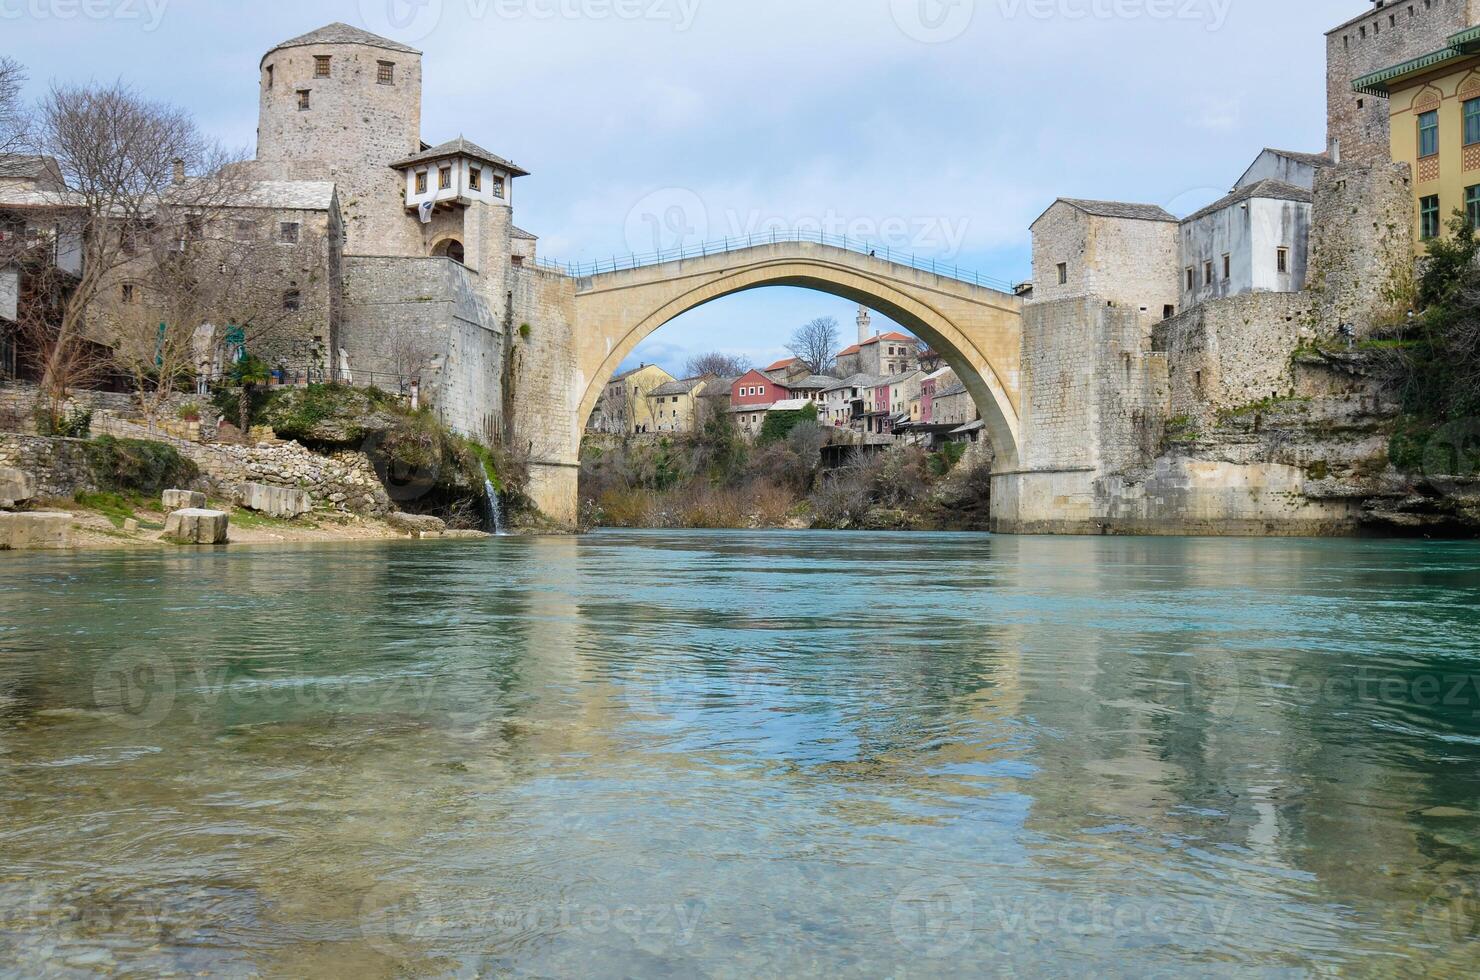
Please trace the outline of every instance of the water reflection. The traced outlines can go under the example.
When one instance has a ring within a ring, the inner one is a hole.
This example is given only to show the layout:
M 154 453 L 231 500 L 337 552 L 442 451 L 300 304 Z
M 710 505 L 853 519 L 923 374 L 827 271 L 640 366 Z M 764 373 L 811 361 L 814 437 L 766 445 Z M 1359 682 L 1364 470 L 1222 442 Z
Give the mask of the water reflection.
M 57 968 L 290 975 L 916 973 L 986 970 L 1059 973 L 1466 972 L 1480 947 L 1474 885 L 1480 866 L 1480 671 L 1474 643 L 1480 552 L 1468 546 L 1379 542 L 1064 539 L 690 533 L 463 543 L 0 559 L 0 962 Z

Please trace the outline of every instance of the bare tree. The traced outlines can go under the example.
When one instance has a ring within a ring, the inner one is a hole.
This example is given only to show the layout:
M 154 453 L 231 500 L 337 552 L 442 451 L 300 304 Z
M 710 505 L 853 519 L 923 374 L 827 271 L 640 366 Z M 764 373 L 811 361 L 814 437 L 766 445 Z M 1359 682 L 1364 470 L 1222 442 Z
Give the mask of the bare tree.
M 411 385 L 421 385 L 423 375 L 432 368 L 438 352 L 432 342 L 419 331 L 399 324 L 392 329 L 388 337 L 389 359 L 403 395 L 407 393 Z
M 813 374 L 826 374 L 835 367 L 839 345 L 839 325 L 834 317 L 819 317 L 797 329 L 786 349 L 805 364 Z
M 722 378 L 733 378 L 745 374 L 753 368 L 753 363 L 742 355 L 728 354 L 716 351 L 690 357 L 685 367 L 685 377 L 692 378 L 712 375 Z
M 0 155 L 20 153 L 27 149 L 30 132 L 30 113 L 22 98 L 22 89 L 27 77 L 22 65 L 9 58 L 0 55 Z
M 38 148 L 58 162 L 62 184 L 52 193 L 54 210 L 67 215 L 67 228 L 58 230 L 78 252 L 58 296 L 56 315 L 47 324 L 33 324 L 32 334 L 42 350 L 42 393 L 55 416 L 79 380 L 73 369 L 83 359 L 77 354 L 105 340 L 94 332 L 93 316 L 113 290 L 122 298 L 143 261 L 150 275 L 204 236 L 211 214 L 220 212 L 235 194 L 224 169 L 237 158 L 203 136 L 186 113 L 174 107 L 146 100 L 121 83 L 102 86 L 54 86 L 41 102 L 37 119 Z M 185 173 L 208 175 L 205 179 L 185 180 Z M 182 333 L 193 333 L 196 322 Z

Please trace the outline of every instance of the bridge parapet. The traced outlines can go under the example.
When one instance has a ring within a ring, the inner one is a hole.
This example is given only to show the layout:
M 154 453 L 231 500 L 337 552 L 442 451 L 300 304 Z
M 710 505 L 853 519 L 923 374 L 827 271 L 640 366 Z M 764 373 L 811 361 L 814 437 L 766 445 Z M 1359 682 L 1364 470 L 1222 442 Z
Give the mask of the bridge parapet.
M 793 244 L 813 244 L 878 259 L 884 262 L 1010 295 L 1014 287 L 1007 281 L 962 268 L 958 264 L 845 236 L 835 236 L 819 232 L 795 231 L 753 234 L 682 246 L 673 249 L 621 256 L 585 263 L 568 263 L 541 257 L 537 260 L 539 265 L 582 280 L 606 274 L 639 269 L 770 246 Z

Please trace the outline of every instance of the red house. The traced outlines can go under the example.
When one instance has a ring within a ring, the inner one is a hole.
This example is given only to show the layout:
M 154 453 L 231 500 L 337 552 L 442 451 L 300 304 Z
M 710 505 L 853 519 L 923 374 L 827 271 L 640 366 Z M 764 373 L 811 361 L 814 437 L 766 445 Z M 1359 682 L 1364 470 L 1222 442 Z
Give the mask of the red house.
M 731 407 L 736 410 L 750 407 L 765 408 L 779 401 L 783 401 L 794 397 L 790 388 L 776 381 L 759 371 L 751 370 L 733 383 L 731 393 Z

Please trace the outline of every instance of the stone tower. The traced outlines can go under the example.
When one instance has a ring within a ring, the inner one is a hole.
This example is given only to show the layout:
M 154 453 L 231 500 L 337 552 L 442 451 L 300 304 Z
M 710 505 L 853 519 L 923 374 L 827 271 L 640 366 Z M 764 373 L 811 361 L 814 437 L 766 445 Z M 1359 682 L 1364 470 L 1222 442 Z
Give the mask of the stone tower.
M 261 61 L 258 149 L 254 175 L 261 180 L 332 180 L 337 184 L 344 221 L 346 255 L 412 256 L 425 254 L 417 224 L 406 216 L 401 178 L 390 164 L 420 152 L 422 57 L 418 50 L 340 22 L 276 45 Z

